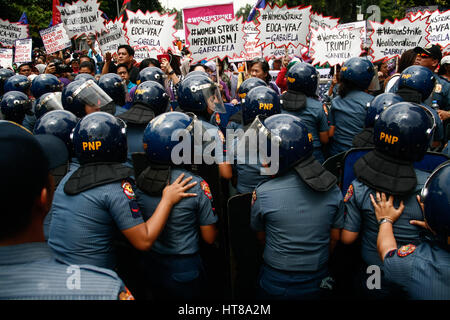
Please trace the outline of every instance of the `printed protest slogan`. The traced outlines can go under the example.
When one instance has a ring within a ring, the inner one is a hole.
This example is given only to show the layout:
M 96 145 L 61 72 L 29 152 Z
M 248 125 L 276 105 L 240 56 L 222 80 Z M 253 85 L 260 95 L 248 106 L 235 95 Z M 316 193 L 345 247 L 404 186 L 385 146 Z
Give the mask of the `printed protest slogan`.
M 313 65 L 318 63 L 322 65 L 328 62 L 332 66 L 339 64 L 341 64 L 350 58 L 357 57 L 361 54 L 361 44 L 360 29 L 340 29 L 334 28 L 332 29 L 319 27 L 318 30 L 311 29 L 311 48 L 310 52 L 312 55 Z
M 102 12 L 99 8 L 100 4 L 95 0 L 88 0 L 86 1 L 80 0 L 70 5 L 66 3 L 62 6 L 57 6 L 57 8 L 61 14 L 61 19 L 68 34 L 69 38 L 78 37 L 84 34 L 91 34 L 100 33 L 105 28 L 104 23 L 105 19 L 101 16 Z
M 14 62 L 17 63 L 21 63 L 32 62 L 32 39 L 23 39 L 21 40 L 16 40 L 15 47 L 15 51 Z
M 13 60 L 13 50 L 10 48 L 0 48 L 0 67 L 5 68 L 12 68 Z
M 226 57 L 232 58 L 240 55 L 245 50 L 244 46 L 245 42 L 244 38 L 245 34 L 243 30 L 244 24 L 236 18 L 230 21 L 222 19 L 208 23 L 206 22 L 201 22 L 197 25 L 191 24 L 187 24 L 189 31 L 188 41 L 190 46 L 189 49 L 192 53 L 193 61 L 199 61 L 203 59 L 208 59 L 217 58 L 222 59 Z
M 401 20 L 395 20 L 393 23 L 387 20 L 383 23 L 379 23 L 371 21 L 370 22 L 374 30 L 371 35 L 372 44 L 371 48 L 373 51 L 371 55 L 376 62 L 385 58 L 393 58 L 400 55 L 408 49 L 412 49 L 417 46 L 424 47 L 428 42 L 426 38 L 428 34 L 426 30 L 427 25 L 426 20 L 422 20 L 418 19 L 413 22 L 406 18 Z
M 262 53 L 263 57 L 269 57 L 280 58 L 286 55 L 286 48 L 283 47 L 279 48 L 275 47 L 273 44 L 267 45 L 269 46 L 264 47 Z M 295 55 L 299 55 L 300 53 L 299 49 L 291 45 L 287 49 L 287 53 L 291 58 Z
M 127 39 L 130 46 L 134 48 L 146 48 L 150 50 L 156 50 L 161 52 L 166 50 L 173 46 L 173 41 L 175 40 L 174 33 L 177 31 L 174 29 L 176 14 L 169 15 L 167 14 L 161 15 L 157 12 L 148 12 L 144 13 L 138 9 L 137 13 L 127 10 L 128 19 L 125 25 L 126 32 L 125 33 Z
M 66 30 L 62 23 L 56 25 L 49 28 L 45 29 L 39 31 L 47 54 L 50 54 L 64 49 L 71 46 L 71 41 L 67 34 Z
M 263 9 L 259 9 L 261 14 L 258 18 L 258 23 L 257 27 L 259 32 L 258 39 L 258 44 L 263 44 L 266 46 L 272 43 L 277 47 L 288 47 L 291 43 L 294 47 L 303 46 L 307 46 L 307 38 L 309 31 L 311 10 L 311 6 L 303 8 L 298 7 L 292 8 L 274 6 L 273 8 L 268 5 Z
M 450 44 L 450 9 L 442 13 L 438 10 L 431 13 L 428 17 L 427 21 L 429 24 L 427 31 L 429 32 L 428 41 L 433 44 L 438 45 L 444 48 Z
M 6 47 L 13 47 L 16 40 L 28 38 L 29 35 L 28 30 L 28 25 L 24 25 L 17 23 L 13 23 L 6 20 L 0 19 L 0 44 Z
M 110 20 L 105 25 L 106 31 L 102 32 L 103 33 L 97 35 L 97 40 L 103 55 L 105 55 L 108 51 L 112 54 L 116 53 L 119 46 L 124 44 L 128 44 L 125 38 L 124 24 L 122 20 L 124 16 L 121 16 L 118 20 L 117 17 L 114 21 Z
M 319 27 L 332 29 L 338 25 L 340 18 L 336 18 L 325 16 L 321 14 L 314 12 L 311 15 L 311 21 L 310 28 L 313 29 L 317 30 Z
M 147 49 L 149 48 L 144 47 L 142 48 L 136 48 L 135 50 L 134 59 L 139 63 L 143 60 L 145 59 L 152 58 L 156 59 L 158 54 L 158 51 Z

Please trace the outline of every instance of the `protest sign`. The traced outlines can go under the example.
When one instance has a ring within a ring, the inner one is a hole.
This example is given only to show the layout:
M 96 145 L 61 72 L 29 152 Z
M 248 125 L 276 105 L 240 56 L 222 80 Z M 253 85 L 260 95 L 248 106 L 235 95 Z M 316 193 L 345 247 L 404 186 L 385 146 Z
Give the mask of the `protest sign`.
M 341 64 L 350 58 L 357 57 L 362 53 L 361 44 L 360 29 L 340 29 L 334 28 L 332 29 L 319 27 L 317 30 L 311 29 L 311 46 L 310 53 L 313 60 L 312 65 L 318 64 L 323 65 L 328 62 L 332 66 L 339 64 Z
M 28 25 L 24 25 L 16 22 L 14 23 L 10 22 L 7 20 L 0 19 L 0 44 L 6 47 L 13 47 L 16 40 L 28 38 L 29 35 L 28 30 Z
M 310 28 L 313 29 L 317 30 L 319 27 L 332 29 L 338 25 L 339 23 L 340 18 L 334 18 L 330 16 L 324 16 L 321 14 L 314 12 L 311 15 L 311 21 Z
M 342 24 L 338 24 L 336 27 L 336 28 L 341 29 L 351 29 L 349 28 L 359 29 L 360 34 L 362 41 L 365 41 L 367 37 L 367 30 L 366 21 L 356 21 L 358 22 L 353 22 Z
M 290 45 L 297 47 L 300 45 L 307 46 L 307 38 L 309 31 L 311 11 L 311 6 L 301 8 L 300 6 L 292 8 L 287 8 L 287 6 L 280 7 L 276 5 L 273 7 L 266 5 L 265 9 L 260 9 L 260 15 L 257 19 L 258 23 L 257 26 L 259 33 L 257 37 L 258 41 L 258 44 L 263 44 L 266 46 L 273 43 L 276 47 L 286 47 Z
M 39 31 L 47 54 L 50 54 L 64 49 L 71 46 L 71 41 L 67 34 L 67 33 L 62 23 L 56 25 L 49 28 L 45 29 Z
M 100 34 L 97 35 L 97 40 L 99 44 L 101 52 L 104 56 L 108 51 L 112 54 L 116 53 L 119 46 L 124 44 L 128 44 L 125 38 L 124 24 L 122 20 L 124 16 L 120 16 L 119 19 L 112 20 L 108 21 L 105 25 L 106 30 Z
M 226 57 L 232 58 L 241 55 L 242 52 L 245 51 L 244 46 L 245 41 L 244 38 L 245 34 L 243 30 L 243 23 L 236 18 L 229 20 L 222 19 L 214 21 L 208 22 L 203 21 L 196 25 L 194 24 L 186 24 L 189 30 L 188 37 L 189 49 L 192 53 L 192 57 L 195 61 L 199 61 L 203 59 L 209 60 L 217 57 L 222 60 Z
M 14 62 L 17 63 L 21 63 L 32 62 L 32 39 L 22 39 L 20 40 L 16 40 L 15 45 L 15 53 Z
M 427 24 L 426 20 L 422 20 L 418 19 L 414 21 L 404 18 L 404 19 L 391 22 L 387 20 L 383 23 L 379 23 L 371 21 L 370 22 L 374 30 L 371 35 L 372 49 L 371 55 L 374 61 L 378 61 L 387 58 L 393 58 L 400 55 L 408 49 L 412 49 L 418 46 L 423 47 L 428 43 L 426 38 L 428 34 L 426 30 Z
M 174 34 L 176 31 L 174 27 L 176 23 L 176 14 L 171 15 L 167 14 L 161 15 L 157 12 L 148 12 L 144 13 L 141 11 L 134 12 L 127 10 L 128 19 L 125 24 L 125 35 L 128 40 L 129 45 L 135 48 L 142 48 L 146 47 L 150 50 L 164 51 L 172 47 L 175 39 Z
M 438 10 L 431 13 L 428 16 L 427 22 L 429 23 L 427 30 L 429 34 L 427 39 L 431 44 L 439 45 L 444 48 L 450 44 L 450 10 L 442 12 Z
M 280 58 L 286 55 L 286 48 L 283 47 L 279 48 L 275 47 L 275 45 L 271 44 L 263 48 L 261 56 L 265 57 L 269 57 Z M 287 49 L 287 54 L 291 57 L 292 57 L 297 54 L 298 55 L 300 54 L 299 49 L 291 45 Z
M 224 4 L 205 6 L 189 7 L 183 8 L 183 14 L 185 35 L 185 39 L 189 38 L 188 37 L 188 31 L 187 24 L 197 24 L 202 21 L 206 22 L 218 20 L 222 18 L 226 20 L 233 20 L 234 16 L 233 2 Z
M 0 48 L 0 67 L 5 68 L 12 68 L 13 60 L 13 50 L 10 48 Z
M 158 51 L 148 49 L 147 47 L 142 47 L 144 48 L 134 48 L 135 51 L 134 58 L 138 63 L 145 59 L 152 58 L 156 59 L 158 54 Z
M 101 33 L 101 31 L 105 29 L 104 24 L 105 19 L 101 16 L 103 12 L 99 9 L 100 4 L 95 0 L 80 0 L 70 5 L 66 3 L 62 6 L 56 6 L 61 15 L 61 19 L 68 34 L 69 38 L 78 37 L 84 34 L 88 35 L 89 34 Z
M 258 31 L 254 22 L 248 22 L 244 24 L 243 30 L 245 35 L 244 36 L 245 43 L 244 44 L 244 52 L 240 56 L 233 59 L 229 59 L 230 62 L 243 61 L 248 61 L 261 56 L 262 52 L 261 53 L 262 46 L 257 46 L 258 41 L 256 38 Z

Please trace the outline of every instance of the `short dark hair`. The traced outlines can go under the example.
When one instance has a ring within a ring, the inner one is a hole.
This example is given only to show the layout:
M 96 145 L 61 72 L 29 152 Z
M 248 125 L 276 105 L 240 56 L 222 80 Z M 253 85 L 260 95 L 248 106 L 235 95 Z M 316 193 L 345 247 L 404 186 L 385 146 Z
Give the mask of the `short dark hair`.
M 85 61 L 80 64 L 79 69 L 84 68 L 88 68 L 92 71 L 90 72 L 95 72 L 95 67 L 91 62 Z
M 123 63 L 117 65 L 117 71 L 119 68 L 123 68 L 122 67 L 127 69 L 128 73 L 129 71 L 129 69 L 127 64 Z
M 139 71 L 143 70 L 145 68 L 150 66 L 150 64 L 154 65 L 154 66 L 159 68 L 161 67 L 159 61 L 156 59 L 152 58 L 149 58 L 142 60 L 140 64 L 139 65 Z
M 26 66 L 30 67 L 31 70 L 33 66 L 31 63 L 25 63 L 21 64 L 18 68 L 18 70 L 19 72 L 22 67 Z
M 267 74 L 265 81 L 267 83 L 269 83 L 272 79 L 272 77 L 269 72 L 270 71 L 270 67 L 267 61 L 263 58 L 261 58 L 257 57 L 252 60 L 250 66 L 250 70 L 255 64 L 259 64 L 261 65 L 261 69 Z
M 117 50 L 117 52 L 121 49 L 123 48 L 126 49 L 126 50 L 130 56 L 134 56 L 135 52 L 133 48 L 129 45 L 123 44 L 125 45 L 120 45 Z

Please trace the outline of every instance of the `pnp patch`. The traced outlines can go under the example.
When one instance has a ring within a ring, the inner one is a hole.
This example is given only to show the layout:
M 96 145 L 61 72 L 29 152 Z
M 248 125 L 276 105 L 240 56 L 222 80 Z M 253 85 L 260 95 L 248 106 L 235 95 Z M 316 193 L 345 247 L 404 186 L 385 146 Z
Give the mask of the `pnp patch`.
M 123 191 L 129 200 L 137 199 L 135 198 L 135 194 L 130 183 L 129 182 L 124 180 L 124 182 L 123 180 L 121 186 L 123 190 Z
M 208 184 L 205 180 L 204 180 L 200 182 L 200 186 L 206 196 L 211 200 L 212 200 L 212 194 L 210 188 Z

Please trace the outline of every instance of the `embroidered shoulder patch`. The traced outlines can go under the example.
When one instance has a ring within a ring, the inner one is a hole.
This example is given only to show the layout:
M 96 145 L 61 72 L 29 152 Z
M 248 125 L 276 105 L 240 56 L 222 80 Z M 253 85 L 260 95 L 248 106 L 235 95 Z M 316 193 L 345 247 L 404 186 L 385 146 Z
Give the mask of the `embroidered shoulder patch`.
M 397 254 L 399 257 L 403 257 L 407 256 L 415 251 L 416 247 L 416 246 L 412 244 L 408 244 L 408 245 L 403 246 L 398 249 Z
M 215 116 L 216 124 L 219 125 L 220 125 L 221 121 L 220 114 L 218 113 L 217 112 Z
M 326 105 L 324 103 L 323 105 L 323 109 L 326 115 L 328 116 L 328 109 Z
M 124 192 L 128 199 L 132 200 L 135 199 L 135 194 L 130 183 L 127 181 L 123 180 L 121 186 Z
M 128 288 L 125 287 L 125 291 L 120 292 L 119 296 L 119 300 L 135 300 L 133 296 L 128 289 Z
M 351 184 L 348 189 L 346 194 L 344 198 L 344 202 L 346 202 L 351 199 L 351 196 L 352 198 L 354 192 L 353 185 Z
M 208 184 L 205 180 L 204 180 L 200 182 L 200 186 L 206 196 L 211 200 L 212 200 L 212 194 L 210 190 L 210 188 Z
M 437 93 L 441 93 L 442 91 L 442 85 L 438 83 L 438 84 L 435 85 L 434 92 Z
M 257 199 L 256 190 L 254 190 L 252 194 L 252 197 L 251 206 L 253 206 Z

